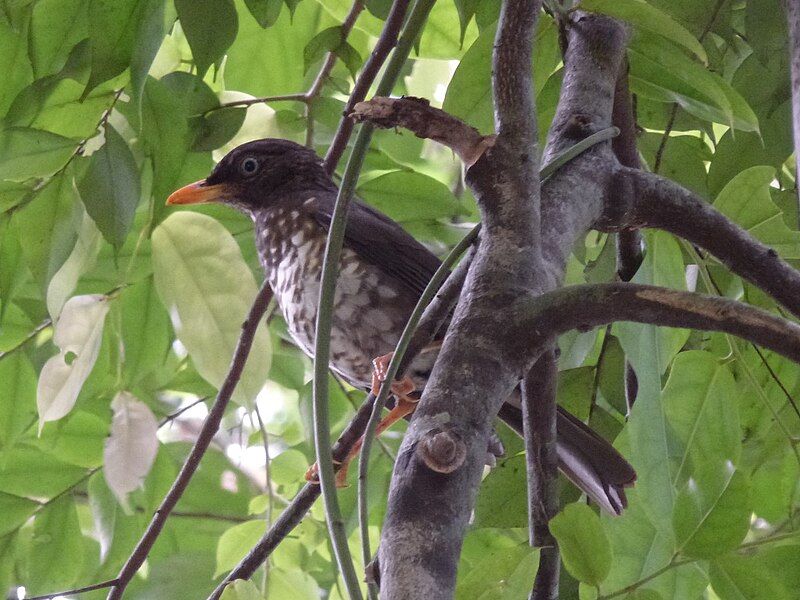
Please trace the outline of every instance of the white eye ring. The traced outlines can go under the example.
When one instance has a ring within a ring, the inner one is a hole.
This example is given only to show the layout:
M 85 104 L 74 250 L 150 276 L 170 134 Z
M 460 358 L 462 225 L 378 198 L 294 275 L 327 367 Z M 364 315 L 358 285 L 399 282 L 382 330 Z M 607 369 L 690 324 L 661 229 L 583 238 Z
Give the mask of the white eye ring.
M 258 161 L 252 157 L 246 157 L 242 162 L 240 168 L 241 171 L 244 175 L 249 176 L 253 175 L 258 169 L 259 165 Z

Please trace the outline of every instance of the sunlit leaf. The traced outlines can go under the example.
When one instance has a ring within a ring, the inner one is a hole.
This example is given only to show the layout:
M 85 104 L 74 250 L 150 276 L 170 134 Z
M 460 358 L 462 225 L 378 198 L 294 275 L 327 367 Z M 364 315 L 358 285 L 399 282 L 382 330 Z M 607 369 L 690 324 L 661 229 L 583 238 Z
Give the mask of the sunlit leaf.
M 232 526 L 220 537 L 216 552 L 216 568 L 214 578 L 228 571 L 236 565 L 260 538 L 266 531 L 264 520 L 252 520 Z
M 6 179 L 14 181 L 23 181 L 28 178 L 53 174 L 65 164 L 76 148 L 77 142 L 68 138 L 44 131 L 35 129 L 20 127 L 12 127 L 0 131 L 0 179 Z
M 61 352 L 47 361 L 41 370 L 37 390 L 37 406 L 40 432 L 46 422 L 57 420 L 69 413 L 76 401 L 84 382 L 89 375 L 98 356 L 105 317 L 109 309 L 109 299 L 101 295 L 74 296 L 66 303 L 54 330 L 53 341 Z
M 109 487 L 124 507 L 128 506 L 127 495 L 141 486 L 155 459 L 158 447 L 157 431 L 158 424 L 151 410 L 134 396 L 127 392 L 119 392 L 111 403 L 113 415 L 110 435 L 106 441 L 104 453 L 104 475 Z
M 256 284 L 251 271 L 242 259 L 238 246 L 226 229 L 212 218 L 192 212 L 179 212 L 170 216 L 153 232 L 153 262 L 156 288 L 170 315 L 176 334 L 188 351 L 199 373 L 214 386 L 219 387 L 226 376 L 243 321 L 256 294 Z M 270 340 L 265 328 L 259 326 L 249 358 L 234 398 L 241 404 L 248 404 L 254 400 L 266 380 L 270 364 Z

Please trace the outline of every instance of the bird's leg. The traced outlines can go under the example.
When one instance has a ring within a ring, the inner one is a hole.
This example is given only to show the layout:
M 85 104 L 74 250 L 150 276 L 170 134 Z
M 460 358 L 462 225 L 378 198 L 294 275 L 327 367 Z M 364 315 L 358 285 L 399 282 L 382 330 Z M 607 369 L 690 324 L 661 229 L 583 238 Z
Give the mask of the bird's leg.
M 395 406 L 390 411 L 379 423 L 375 432 L 376 437 L 399 420 L 412 413 L 415 409 L 419 399 L 411 395 L 417 389 L 410 377 L 406 377 L 401 380 L 391 383 L 391 391 L 396 399 Z M 335 465 L 339 467 L 336 474 L 336 487 L 347 487 L 347 472 L 349 464 L 359 453 L 365 437 L 361 436 L 354 445 L 341 463 L 335 461 Z M 373 362 L 374 369 L 372 379 L 372 393 L 377 397 L 386 376 L 386 370 L 393 354 L 389 354 L 376 358 Z M 310 467 L 305 476 L 306 480 L 314 483 L 318 482 L 318 466 L 316 463 Z

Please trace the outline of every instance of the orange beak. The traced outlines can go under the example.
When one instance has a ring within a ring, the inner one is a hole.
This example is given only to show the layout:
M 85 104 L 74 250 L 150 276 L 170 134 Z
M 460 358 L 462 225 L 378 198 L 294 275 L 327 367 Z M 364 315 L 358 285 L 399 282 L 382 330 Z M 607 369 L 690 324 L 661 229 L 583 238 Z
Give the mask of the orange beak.
M 181 205 L 205 203 L 218 201 L 222 201 L 228 188 L 225 184 L 208 185 L 204 179 L 185 186 L 172 193 L 167 199 L 166 205 Z

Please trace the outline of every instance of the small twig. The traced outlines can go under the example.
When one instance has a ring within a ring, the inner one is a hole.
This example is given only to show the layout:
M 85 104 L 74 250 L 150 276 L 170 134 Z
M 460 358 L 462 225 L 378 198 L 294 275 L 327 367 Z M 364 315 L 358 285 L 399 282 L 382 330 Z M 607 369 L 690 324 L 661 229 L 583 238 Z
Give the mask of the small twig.
M 23 347 L 37 336 L 43 330 L 52 325 L 52 319 L 47 318 L 39 324 L 27 335 L 14 346 L 7 350 L 0 353 L 0 360 L 13 353 Z
M 241 376 L 258 327 L 262 317 L 272 297 L 271 287 L 265 281 L 258 293 L 244 323 L 231 363 L 229 371 L 221 387 L 192 449 L 171 488 L 156 511 L 148 527 L 119 573 L 116 581 L 106 600 L 120 600 L 128 584 L 143 563 L 165 524 L 167 519 L 185 490 L 218 429 L 226 407 Z
M 75 595 L 106 588 L 111 587 L 117 584 L 118 579 L 112 579 L 106 581 L 79 588 L 52 593 L 38 596 L 26 597 L 25 600 L 52 600 L 58 597 Z
M 159 428 L 167 424 L 176 419 L 181 415 L 187 411 L 204 402 L 209 399 L 208 395 L 195 400 L 188 405 L 183 407 L 176 411 L 165 416 L 159 424 Z
M 203 115 L 225 108 L 234 107 L 247 107 L 257 104 L 274 102 L 293 101 L 303 102 L 306 106 L 305 117 L 307 122 L 306 135 L 306 145 L 313 148 L 313 135 L 314 131 L 313 116 L 313 104 L 321 93 L 336 63 L 337 57 L 336 52 L 328 52 L 311 86 L 306 92 L 280 95 L 276 95 L 222 103 L 205 111 Z M 342 41 L 346 40 L 353 28 L 358 17 L 365 7 L 364 0 L 355 0 L 340 27 Z
M 380 36 L 378 40 L 354 85 L 343 111 L 343 115 L 325 158 L 324 167 L 328 174 L 332 174 L 335 170 L 347 145 L 355 123 L 348 117 L 356 104 L 364 99 L 380 69 L 392 48 L 397 44 L 398 36 L 404 20 L 410 0 L 394 0 Z

